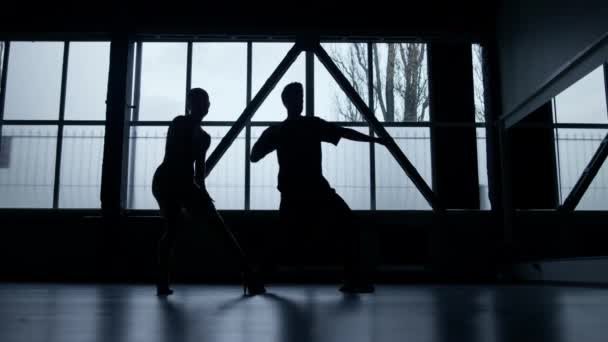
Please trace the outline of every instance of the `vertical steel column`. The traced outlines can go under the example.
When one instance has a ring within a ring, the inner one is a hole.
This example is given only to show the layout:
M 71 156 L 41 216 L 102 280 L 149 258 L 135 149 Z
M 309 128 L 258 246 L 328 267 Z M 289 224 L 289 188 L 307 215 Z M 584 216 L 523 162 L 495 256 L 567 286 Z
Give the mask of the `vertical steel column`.
M 376 199 L 376 185 L 375 144 L 371 142 L 369 143 L 370 153 L 370 206 L 371 210 L 377 210 Z M 374 100 L 373 79 L 374 75 L 373 70 L 373 43 L 369 42 L 371 43 L 367 43 L 368 74 L 368 105 L 372 113 L 375 113 L 374 104 Z M 368 124 L 369 130 L 369 134 L 374 137 L 374 132 L 372 127 Z
M 62 71 L 62 75 L 60 93 L 59 119 L 58 124 L 57 139 L 55 161 L 54 188 L 53 189 L 53 208 L 57 210 L 59 199 L 60 177 L 61 160 L 63 143 L 63 134 L 65 111 L 65 104 L 67 80 L 69 53 L 70 42 L 65 40 L 64 45 Z
M 251 163 L 250 159 L 251 149 L 251 125 L 249 120 L 246 125 L 245 138 L 245 210 L 250 210 L 251 176 Z M 250 40 L 247 44 L 247 83 L 246 104 L 247 106 L 251 103 L 252 89 L 252 43 Z

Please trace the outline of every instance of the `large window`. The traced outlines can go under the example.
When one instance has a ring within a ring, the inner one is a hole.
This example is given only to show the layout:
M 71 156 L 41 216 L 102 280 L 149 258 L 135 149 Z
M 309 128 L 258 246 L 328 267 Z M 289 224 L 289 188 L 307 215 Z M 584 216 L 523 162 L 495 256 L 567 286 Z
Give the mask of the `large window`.
M 605 71 L 603 67 L 599 67 L 572 85 L 554 98 L 553 104 L 554 118 L 556 124 L 555 137 L 561 204 L 565 200 L 580 177 L 608 132 L 608 115 L 606 97 Z M 608 210 L 608 170 L 605 162 L 578 204 L 576 210 Z M 570 124 L 585 124 L 590 127 L 579 127 L 566 126 Z
M 6 83 L 1 86 L 6 99 L 1 114 L 0 207 L 73 208 L 99 208 L 110 44 L 106 42 L 12 42 L 8 45 L 1 43 L 0 58 L 8 57 Z M 206 89 L 210 96 L 211 108 L 201 127 L 212 137 L 209 156 L 290 49 L 294 46 L 293 42 L 156 42 L 135 42 L 132 57 L 132 79 L 129 99 L 130 109 L 126 187 L 127 207 L 131 209 L 154 209 L 158 207 L 152 195 L 151 184 L 154 172 L 163 159 L 167 130 L 172 118 L 185 112 L 187 91 L 197 86 Z M 323 42 L 322 46 L 429 185 L 432 181 L 428 78 L 427 44 L 408 42 Z M 286 113 L 280 96 L 285 84 L 300 81 L 311 93 L 313 108 L 305 108 L 305 112 L 370 135 L 372 129 L 316 56 L 309 65 L 303 52 L 288 70 L 220 160 L 206 181 L 210 193 L 219 209 L 249 210 L 278 210 L 280 197 L 277 187 L 278 164 L 274 153 L 258 163 L 251 163 L 248 158 L 252 146 L 266 127 L 285 119 Z M 387 149 L 380 145 L 342 140 L 337 146 L 323 144 L 323 172 L 330 183 L 354 210 L 430 210 L 429 205 Z M 482 196 L 488 192 L 485 171 L 485 137 L 483 127 L 483 82 L 479 83 L 480 61 L 474 47 L 475 98 L 478 133 L 480 188 Z
M 109 61 L 109 42 L 22 42 L 14 41 L 3 45 L 3 58 L 8 58 L 8 69 L 1 72 L 6 72 L 5 97 L 4 107 L 0 109 L 2 113 L 2 135 L 0 175 L 0 207 L 19 208 L 100 208 L 99 200 L 104 129 L 105 106 Z
M 162 158 L 165 135 L 169 120 L 183 111 L 187 87 L 202 87 L 210 93 L 211 111 L 203 122 L 203 128 L 213 136 L 209 154 L 242 112 L 249 100 L 253 98 L 293 45 L 289 42 L 263 42 L 237 43 L 139 43 L 141 58 L 139 85 L 141 99 L 131 123 L 129 189 L 129 207 L 134 209 L 157 208 L 151 194 L 151 177 Z M 427 45 L 419 43 L 343 43 L 324 42 L 322 45 L 362 98 L 370 107 L 430 186 L 432 181 L 427 60 Z M 251 147 L 268 126 L 285 119 L 286 113 L 280 97 L 281 91 L 287 83 L 314 80 L 312 95 L 315 109 L 305 108 L 304 112 L 368 134 L 373 133 L 365 120 L 317 58 L 307 67 L 305 53 L 302 53 L 288 70 L 220 161 L 207 180 L 209 190 L 219 209 L 277 210 L 279 206 L 280 196 L 277 187 L 278 166 L 275 153 L 257 163 L 250 163 L 247 159 Z M 336 146 L 323 144 L 323 171 L 330 183 L 353 209 L 371 210 L 430 210 L 429 205 L 385 147 L 343 140 Z M 478 145 L 485 153 L 485 134 L 479 129 Z M 487 191 L 487 177 L 480 177 L 482 197 Z M 485 154 L 481 153 L 480 162 L 484 163 L 479 172 L 485 173 Z M 481 208 L 489 208 L 485 199 Z M 192 62 L 188 66 L 189 54 Z

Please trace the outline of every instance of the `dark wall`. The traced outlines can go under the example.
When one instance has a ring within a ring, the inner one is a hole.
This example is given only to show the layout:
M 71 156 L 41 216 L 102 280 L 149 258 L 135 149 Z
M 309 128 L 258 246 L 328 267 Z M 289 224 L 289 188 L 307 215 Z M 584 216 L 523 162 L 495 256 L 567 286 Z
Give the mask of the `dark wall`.
M 605 0 L 584 0 L 580 1 L 564 0 L 504 0 L 499 8 L 496 29 L 499 58 L 502 94 L 503 114 L 508 114 L 540 88 L 544 83 L 551 79 L 558 69 L 570 61 L 580 52 L 602 37 L 608 30 L 608 7 Z M 551 95 L 543 94 L 544 98 L 539 100 L 539 104 L 546 102 Z M 565 83 L 561 88 L 567 87 Z
M 455 211 L 442 215 L 425 212 L 356 212 L 364 228 L 361 237 L 367 267 L 377 267 L 376 279 L 393 280 L 407 279 L 408 275 L 394 267 L 421 265 L 452 277 L 467 275 L 485 275 L 492 270 L 493 264 L 503 261 L 536 260 L 545 258 L 606 255 L 608 234 L 604 222 L 608 222 L 606 213 L 578 213 L 564 216 L 549 212 L 521 212 L 516 217 L 515 239 L 519 248 L 505 255 L 497 241 L 499 225 L 488 212 Z M 95 281 L 152 282 L 154 278 L 156 242 L 163 224 L 158 217 L 130 214 L 111 226 L 106 226 L 96 213 L 45 211 L 1 211 L 0 216 L 3 231 L 0 252 L 0 281 Z M 334 232 L 312 228 L 306 232 L 294 232 L 278 225 L 276 212 L 225 211 L 224 216 L 255 261 L 268 267 L 274 259 L 280 267 L 278 272 L 269 272 L 271 281 L 339 281 L 340 269 L 339 236 Z M 188 226 L 181 232 L 175 259 L 175 280 L 180 281 L 236 281 L 238 277 L 235 260 L 206 228 Z M 294 240 L 293 236 L 300 236 L 303 240 Z M 310 265 L 317 268 L 296 268 Z
M 559 205 L 558 182 L 554 130 L 550 128 L 540 128 L 530 129 L 516 125 L 508 131 L 509 137 L 509 153 L 512 182 L 513 206 L 519 209 L 556 209 Z M 553 123 L 553 112 L 550 103 L 546 103 L 522 120 L 520 124 L 544 124 L 549 125 Z
M 162 222 L 158 216 L 129 215 L 108 226 L 96 213 L 45 211 L 15 211 L 0 213 L 3 232 L 0 254 L 0 280 L 108 281 L 154 281 L 156 243 L 162 228 Z M 497 225 L 493 223 L 489 212 L 473 214 L 455 213 L 442 220 L 430 212 L 356 212 L 361 227 L 362 254 L 366 267 L 379 266 L 379 277 L 392 275 L 381 271 L 385 268 L 427 264 L 431 261 L 447 265 L 466 260 L 484 260 L 493 248 L 492 233 Z M 279 265 L 279 272 L 269 273 L 273 280 L 291 280 L 308 281 L 339 280 L 341 260 L 340 246 L 341 238 L 337 232 L 321 227 L 311 227 L 305 232 L 295 232 L 279 225 L 277 212 L 250 211 L 225 211 L 223 215 L 254 260 L 268 269 Z M 205 227 L 189 225 L 181 232 L 176 253 L 175 278 L 182 281 L 206 281 L 237 280 L 237 263 L 214 233 Z
M 207 34 L 224 35 L 281 34 L 314 33 L 333 34 L 341 36 L 374 35 L 382 36 L 393 35 L 413 37 L 432 37 L 445 35 L 467 37 L 485 35 L 493 25 L 491 3 L 479 0 L 463 2 L 432 0 L 421 2 L 397 2 L 385 0 L 370 3 L 351 1 L 308 1 L 304 2 L 272 1 L 188 1 L 184 0 L 166 1 L 134 1 L 56 1 L 33 6 L 29 3 L 12 2 L 11 21 L 0 20 L 0 32 L 8 33 L 23 32 L 67 33 L 84 32 L 92 33 L 127 32 L 164 35 L 171 34 Z
M 479 182 L 477 170 L 477 140 L 475 127 L 432 127 L 431 132 L 431 139 L 433 182 L 432 188 L 446 208 L 465 209 L 479 209 L 480 205 L 479 194 Z M 431 121 L 438 123 L 452 123 L 475 124 L 475 111 L 473 95 L 473 77 L 471 45 L 464 43 L 431 43 L 428 48 L 429 56 L 429 96 L 432 100 L 430 104 L 430 113 Z

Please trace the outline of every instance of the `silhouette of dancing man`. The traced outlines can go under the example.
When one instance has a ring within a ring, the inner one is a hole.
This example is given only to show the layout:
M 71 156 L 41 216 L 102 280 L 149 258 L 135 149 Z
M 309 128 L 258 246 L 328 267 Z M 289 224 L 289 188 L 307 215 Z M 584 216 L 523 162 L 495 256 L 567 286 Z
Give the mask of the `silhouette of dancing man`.
M 170 261 L 176 240 L 178 228 L 185 212 L 198 222 L 205 222 L 214 229 L 220 229 L 228 244 L 239 257 L 241 271 L 243 276 L 243 288 L 245 294 L 253 295 L 266 292 L 263 284 L 253 272 L 245 254 L 234 235 L 216 210 L 212 199 L 205 188 L 205 156 L 210 144 L 210 136 L 201 129 L 201 121 L 208 112 L 210 104 L 207 92 L 200 88 L 194 88 L 187 95 L 187 114 L 175 117 L 170 124 L 167 135 L 164 159 L 154 174 L 152 190 L 155 198 L 159 204 L 161 215 L 166 221 L 166 230 L 160 239 L 158 246 L 158 264 L 157 295 L 162 296 L 173 293 L 169 286 Z
M 356 227 L 354 216 L 346 203 L 329 184 L 322 174 L 322 162 L 321 142 L 327 142 L 337 145 L 341 138 L 352 140 L 385 144 L 384 139 L 376 138 L 328 122 L 318 117 L 302 116 L 303 102 L 303 88 L 301 83 L 290 83 L 282 91 L 282 100 L 287 110 L 287 120 L 266 129 L 254 145 L 251 154 L 251 161 L 256 162 L 275 150 L 277 151 L 279 167 L 278 188 L 281 194 L 280 213 L 282 224 L 287 227 L 301 226 L 303 222 L 308 223 L 312 217 L 323 220 L 334 228 L 340 228 L 344 246 L 344 283 L 340 290 L 344 292 L 374 292 L 374 286 L 363 276 L 357 261 L 359 254 L 358 238 L 359 232 Z

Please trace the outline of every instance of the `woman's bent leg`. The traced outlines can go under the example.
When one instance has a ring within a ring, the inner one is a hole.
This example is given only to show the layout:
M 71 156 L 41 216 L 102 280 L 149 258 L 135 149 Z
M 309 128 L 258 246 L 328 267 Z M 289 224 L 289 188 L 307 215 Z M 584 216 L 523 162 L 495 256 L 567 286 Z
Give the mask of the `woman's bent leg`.
M 158 242 L 158 268 L 157 289 L 158 295 L 169 294 L 172 292 L 169 287 L 170 281 L 170 268 L 176 240 L 177 236 L 177 231 L 180 224 L 179 215 L 179 210 L 167 210 L 170 212 L 165 214 L 163 218 L 164 224 L 164 232 Z
M 176 194 L 167 191 L 163 191 L 163 178 L 157 170 L 153 180 L 153 194 L 159 205 L 162 221 L 163 219 L 163 231 L 158 242 L 157 251 L 157 295 L 168 295 L 172 293 L 169 286 L 170 282 L 170 270 L 171 260 L 180 223 L 179 221 L 181 209 Z
M 200 222 L 205 222 L 209 225 L 211 229 L 215 230 L 221 238 L 223 243 L 228 246 L 233 254 L 238 258 L 239 268 L 245 278 L 249 278 L 253 277 L 253 270 L 245 252 L 241 246 L 237 238 L 221 216 L 217 211 L 210 197 L 205 191 L 195 187 L 193 191 L 192 197 L 190 202 L 187 206 L 189 213 Z M 261 293 L 265 292 L 263 285 L 259 284 L 255 289 L 250 287 L 249 289 L 252 294 Z M 257 280 L 251 280 L 251 282 L 257 282 Z

